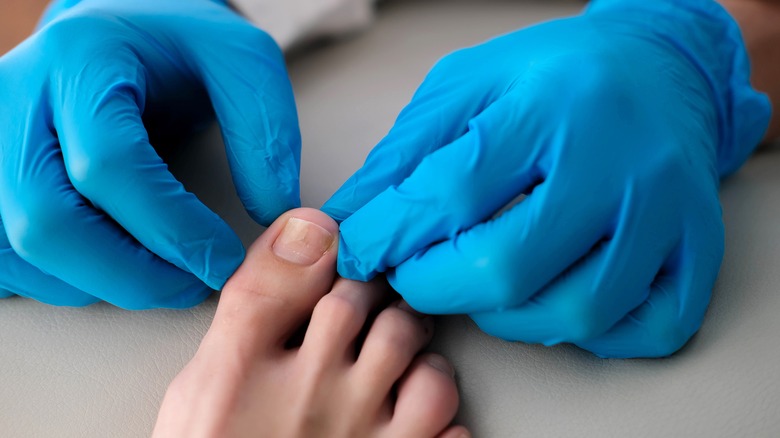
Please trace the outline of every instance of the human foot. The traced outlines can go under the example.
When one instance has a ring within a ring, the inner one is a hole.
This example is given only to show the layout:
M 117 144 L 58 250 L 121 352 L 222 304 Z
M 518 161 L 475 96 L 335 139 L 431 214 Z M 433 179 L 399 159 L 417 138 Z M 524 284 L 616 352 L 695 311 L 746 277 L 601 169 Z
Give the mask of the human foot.
M 400 301 L 385 307 L 392 296 L 384 282 L 361 283 L 340 279 L 334 282 L 335 272 L 337 225 L 321 211 L 300 208 L 283 215 L 251 246 L 245 261 L 224 288 L 214 320 L 194 358 L 174 380 L 165 396 L 154 433 L 154 437 L 226 437 L 261 436 L 284 437 L 426 437 L 458 438 L 470 436 L 465 428 L 449 426 L 458 408 L 458 395 L 451 367 L 442 356 L 418 353 L 432 338 L 432 319 L 415 313 Z M 296 333 L 308 322 L 302 342 L 295 343 Z

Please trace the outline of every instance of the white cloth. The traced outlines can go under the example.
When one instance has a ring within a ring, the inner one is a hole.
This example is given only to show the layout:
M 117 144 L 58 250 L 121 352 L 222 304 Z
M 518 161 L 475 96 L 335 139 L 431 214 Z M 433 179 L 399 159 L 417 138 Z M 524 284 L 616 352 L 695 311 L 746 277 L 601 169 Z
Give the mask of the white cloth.
M 240 12 L 256 25 L 270 34 L 284 50 L 298 43 L 319 37 L 335 35 L 340 33 L 358 30 L 365 27 L 371 23 L 373 16 L 373 4 L 376 0 L 231 0 L 232 5 Z

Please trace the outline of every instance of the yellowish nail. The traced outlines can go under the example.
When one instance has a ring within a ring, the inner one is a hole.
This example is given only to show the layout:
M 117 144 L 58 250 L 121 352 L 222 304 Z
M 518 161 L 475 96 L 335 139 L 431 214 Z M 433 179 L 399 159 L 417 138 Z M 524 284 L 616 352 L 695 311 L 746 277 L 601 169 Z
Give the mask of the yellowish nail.
M 305 266 L 314 265 L 328 250 L 332 245 L 335 237 L 326 229 L 318 225 L 308 221 L 294 217 L 291 217 L 286 223 L 284 228 L 273 244 L 273 252 L 280 258 L 292 263 Z

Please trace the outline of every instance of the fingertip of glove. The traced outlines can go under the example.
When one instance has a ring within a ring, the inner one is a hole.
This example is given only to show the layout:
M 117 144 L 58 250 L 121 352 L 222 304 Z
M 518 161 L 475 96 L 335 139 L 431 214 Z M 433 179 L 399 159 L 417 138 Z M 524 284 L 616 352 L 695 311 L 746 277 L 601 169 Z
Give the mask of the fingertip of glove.
M 341 248 L 343 247 L 340 241 L 339 253 L 337 265 L 337 271 L 340 276 L 352 280 L 366 282 L 374 278 L 377 274 L 377 272 L 373 270 L 366 270 L 361 268 L 359 261 L 358 261 L 349 255 L 344 253 Z
M 189 255 L 186 265 L 189 270 L 204 283 L 214 290 L 220 290 L 227 280 L 238 268 L 245 258 L 246 251 L 240 239 L 228 224 L 220 219 L 215 224 L 210 236 L 195 241 L 188 244 L 189 248 L 185 248 L 184 253 Z
M 345 185 L 329 198 L 320 209 L 327 214 L 337 222 L 340 224 L 354 213 L 354 209 L 349 207 L 350 203 L 343 194 L 347 185 Z
M 99 298 L 85 294 L 77 298 L 71 296 L 61 300 L 55 299 L 57 298 L 52 299 L 42 300 L 35 298 L 38 301 L 46 303 L 44 304 L 52 305 L 58 307 L 83 308 L 97 303 L 101 301 Z
M 162 301 L 153 307 L 154 308 L 185 309 L 194 307 L 200 304 L 204 301 L 214 292 L 214 288 L 201 283 L 190 288 L 186 291 Z M 127 309 L 130 310 L 144 310 L 142 309 Z
M 252 219 L 254 221 L 264 227 L 270 226 L 273 222 L 281 213 L 277 211 L 271 212 L 265 209 L 248 209 L 247 212 Z
M 283 214 L 287 211 L 301 207 L 300 195 L 298 190 L 285 190 L 279 189 L 276 193 L 275 199 L 267 199 L 256 203 L 244 202 L 246 208 L 248 213 L 253 220 L 264 227 L 268 227 Z
M 335 221 L 340 224 L 350 215 L 346 211 L 336 208 L 328 204 L 322 206 L 321 210 L 329 216 Z

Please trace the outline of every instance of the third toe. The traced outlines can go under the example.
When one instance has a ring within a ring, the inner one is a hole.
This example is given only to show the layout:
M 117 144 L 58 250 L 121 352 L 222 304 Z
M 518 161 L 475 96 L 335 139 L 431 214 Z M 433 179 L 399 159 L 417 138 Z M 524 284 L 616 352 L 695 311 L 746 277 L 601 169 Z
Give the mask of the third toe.
M 355 368 L 356 378 L 361 380 L 367 391 L 387 394 L 395 383 L 401 377 L 417 355 L 430 341 L 433 335 L 433 321 L 432 317 L 419 314 L 411 310 L 403 301 L 385 309 L 377 317 L 370 329 L 360 352 Z

